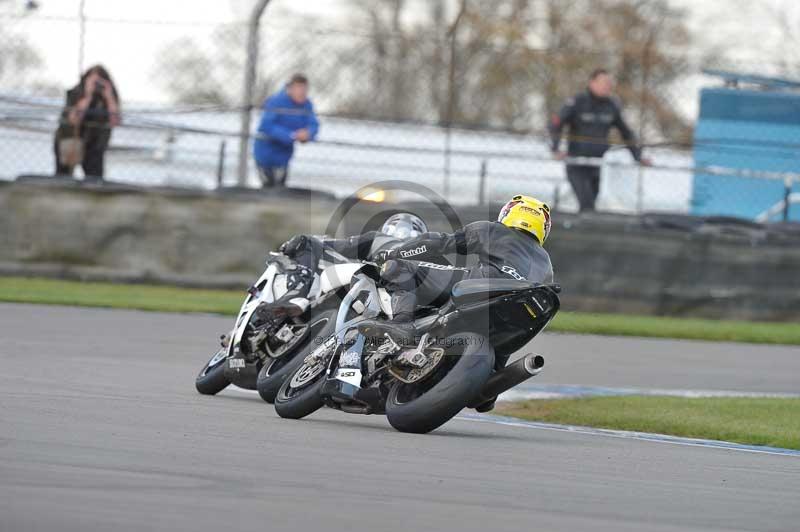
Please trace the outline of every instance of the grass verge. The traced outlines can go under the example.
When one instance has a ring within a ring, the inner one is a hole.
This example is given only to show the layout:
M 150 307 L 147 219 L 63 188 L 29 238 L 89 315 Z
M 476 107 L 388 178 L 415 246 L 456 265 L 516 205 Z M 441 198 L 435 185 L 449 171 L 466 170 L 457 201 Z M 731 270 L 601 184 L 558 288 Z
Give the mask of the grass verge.
M 0 301 L 133 309 L 172 312 L 202 312 L 234 315 L 243 300 L 244 292 L 236 290 L 211 290 L 135 284 L 124 284 L 66 281 L 38 278 L 0 277 Z M 800 326 L 794 323 L 750 322 L 584 313 L 572 312 L 560 312 L 547 329 L 551 331 L 585 334 L 616 335 L 724 341 L 800 345 Z
M 0 301 L 130 309 L 171 312 L 199 312 L 231 315 L 238 311 L 244 298 L 244 291 L 198 289 L 148 285 L 84 282 L 34 278 L 0 277 Z
M 687 398 L 652 396 L 615 396 L 568 399 L 536 400 L 498 404 L 497 414 L 535 421 L 664 434 L 685 437 L 719 440 L 752 445 L 770 446 L 800 450 L 800 399 L 787 398 Z
M 756 322 L 691 318 L 680 318 L 618 314 L 604 314 L 569 312 L 560 312 L 553 321 L 548 330 L 563 332 L 623 336 L 635 336 L 757 343 L 800 345 L 800 327 L 796 323 L 778 322 Z

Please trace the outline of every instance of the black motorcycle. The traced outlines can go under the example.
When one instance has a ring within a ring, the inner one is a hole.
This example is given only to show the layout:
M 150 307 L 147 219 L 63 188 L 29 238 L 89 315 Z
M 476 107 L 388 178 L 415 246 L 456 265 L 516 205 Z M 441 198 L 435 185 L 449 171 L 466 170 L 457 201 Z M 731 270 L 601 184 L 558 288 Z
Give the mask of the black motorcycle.
M 302 354 L 303 362 L 282 384 L 275 399 L 275 410 L 281 417 L 299 419 L 324 406 L 356 414 L 385 414 L 393 427 L 402 432 L 427 433 L 444 424 L 464 408 L 479 406 L 541 371 L 544 361 L 541 356 L 529 354 L 506 367 L 505 362 L 544 329 L 559 309 L 559 285 L 543 285 L 508 279 L 471 279 L 456 283 L 446 304 L 439 308 L 421 308 L 414 325 L 421 336 L 416 347 L 400 346 L 391 337 L 367 338 L 358 331 L 358 324 L 365 319 L 391 316 L 390 295 L 378 284 L 379 272 L 374 264 L 366 264 L 354 276 L 351 288 L 342 300 L 337 317 L 336 333 Z

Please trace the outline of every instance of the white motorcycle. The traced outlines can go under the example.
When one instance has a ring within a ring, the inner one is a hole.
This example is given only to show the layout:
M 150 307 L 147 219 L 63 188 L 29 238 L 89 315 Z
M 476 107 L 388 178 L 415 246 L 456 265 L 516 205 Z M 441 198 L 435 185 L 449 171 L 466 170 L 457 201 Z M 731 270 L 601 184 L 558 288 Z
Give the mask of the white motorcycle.
M 231 384 L 247 389 L 257 389 L 264 400 L 272 403 L 285 377 L 293 372 L 296 364 L 291 363 L 296 354 L 304 352 L 311 346 L 335 332 L 336 317 L 341 299 L 347 292 L 352 275 L 362 266 L 358 263 L 332 262 L 343 257 L 321 261 L 308 295 L 309 305 L 300 315 L 276 317 L 263 323 L 256 318 L 255 311 L 261 304 L 275 302 L 288 292 L 288 277 L 298 267 L 291 259 L 280 253 L 271 252 L 266 260 L 267 268 L 255 284 L 250 288 L 237 316 L 234 326 L 230 333 L 222 336 L 221 347 L 197 375 L 195 383 L 198 392 L 207 395 L 217 394 Z

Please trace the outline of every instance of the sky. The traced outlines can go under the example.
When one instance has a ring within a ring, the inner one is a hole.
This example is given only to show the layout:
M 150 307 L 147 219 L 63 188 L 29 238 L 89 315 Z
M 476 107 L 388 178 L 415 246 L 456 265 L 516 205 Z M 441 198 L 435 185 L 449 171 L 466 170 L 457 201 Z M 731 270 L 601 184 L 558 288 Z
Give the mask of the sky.
M 123 92 L 133 96 L 136 101 L 161 101 L 165 99 L 161 87 L 152 80 L 152 73 L 156 58 L 166 44 L 182 36 L 190 36 L 207 43 L 214 28 L 220 23 L 245 19 L 254 2 L 250 0 L 84 0 L 85 13 L 88 19 L 85 36 L 84 66 L 100 62 L 109 66 Z M 781 45 L 774 14 L 789 0 L 670 0 L 673 6 L 687 9 L 695 46 L 733 48 L 735 57 L 748 69 L 757 71 L 761 62 L 770 57 L 770 50 Z M 5 14 L 4 25 L 25 36 L 38 49 L 45 60 L 46 82 L 65 88 L 77 82 L 79 38 L 77 19 L 81 0 L 37 0 L 39 8 L 26 14 L 25 0 L 0 0 L 0 12 Z M 335 24 L 342 16 L 345 0 L 272 0 L 264 16 L 274 25 L 285 17 L 312 15 L 327 24 Z M 798 14 L 796 9 L 789 20 Z

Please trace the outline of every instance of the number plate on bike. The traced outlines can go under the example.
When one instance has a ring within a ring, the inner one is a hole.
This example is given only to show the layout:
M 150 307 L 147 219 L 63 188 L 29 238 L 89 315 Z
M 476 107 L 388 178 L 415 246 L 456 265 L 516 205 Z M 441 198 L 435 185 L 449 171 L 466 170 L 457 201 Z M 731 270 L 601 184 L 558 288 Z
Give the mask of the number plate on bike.
M 246 364 L 244 359 L 238 358 L 231 358 L 233 359 L 229 359 L 228 364 L 230 369 L 246 368 L 245 367 Z

